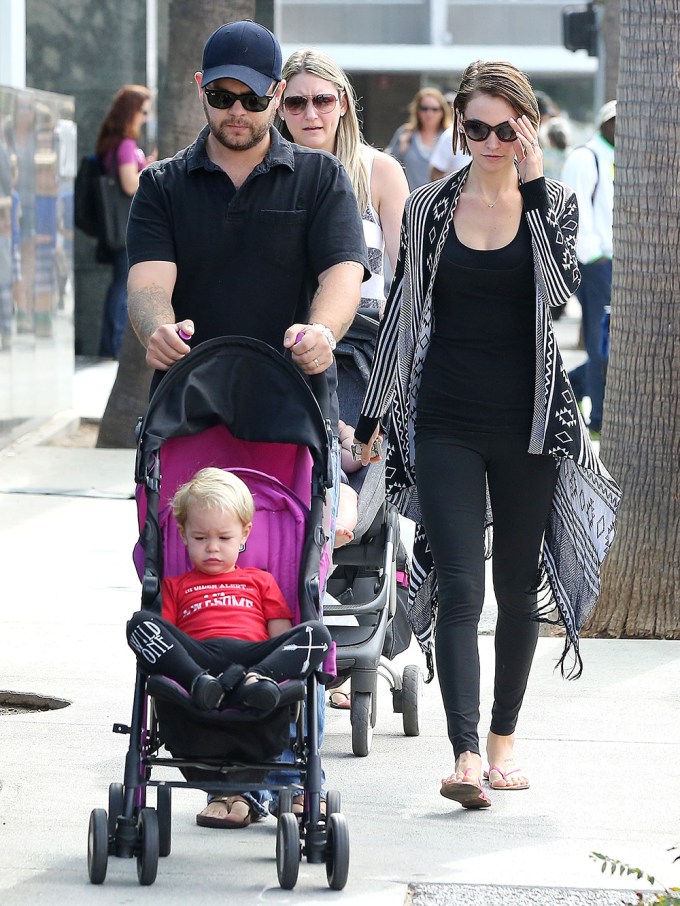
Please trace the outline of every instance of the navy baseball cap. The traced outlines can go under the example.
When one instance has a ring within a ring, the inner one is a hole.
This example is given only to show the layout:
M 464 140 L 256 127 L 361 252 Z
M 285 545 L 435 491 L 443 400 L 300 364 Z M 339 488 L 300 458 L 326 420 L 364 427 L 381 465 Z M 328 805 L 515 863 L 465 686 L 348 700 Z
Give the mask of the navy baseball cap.
M 209 38 L 204 46 L 202 68 L 202 83 L 203 87 L 220 78 L 231 78 L 242 82 L 258 95 L 265 95 L 272 83 L 280 81 L 282 77 L 282 55 L 278 40 L 267 28 L 252 21 L 239 21 L 221 26 Z

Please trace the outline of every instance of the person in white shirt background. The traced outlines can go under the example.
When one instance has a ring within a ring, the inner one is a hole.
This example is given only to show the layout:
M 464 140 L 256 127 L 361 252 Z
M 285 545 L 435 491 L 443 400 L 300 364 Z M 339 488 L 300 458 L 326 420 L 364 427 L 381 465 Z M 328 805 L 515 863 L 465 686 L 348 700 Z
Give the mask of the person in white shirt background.
M 561 179 L 573 189 L 577 197 L 579 210 L 579 227 L 576 248 L 582 279 L 576 295 L 582 305 L 582 322 L 584 343 L 588 359 L 568 375 L 579 403 L 587 395 L 591 403 L 589 427 L 592 439 L 599 439 L 602 423 L 606 373 L 606 360 L 602 346 L 603 318 L 610 305 L 612 283 L 614 155 L 616 112 L 616 101 L 612 100 L 603 105 L 596 118 L 597 132 L 585 145 L 575 148 L 565 162 Z

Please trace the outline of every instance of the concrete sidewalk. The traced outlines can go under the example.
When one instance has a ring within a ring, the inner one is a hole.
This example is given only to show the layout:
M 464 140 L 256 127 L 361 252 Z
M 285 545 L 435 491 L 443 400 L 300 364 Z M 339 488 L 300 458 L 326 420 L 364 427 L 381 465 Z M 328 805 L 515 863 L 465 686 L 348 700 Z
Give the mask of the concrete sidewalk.
M 160 863 L 156 884 L 141 891 L 133 862 L 111 858 L 106 883 L 98 889 L 88 883 L 86 863 L 87 823 L 92 807 L 107 807 L 108 783 L 121 780 L 128 738 L 110 733 L 113 722 L 130 722 L 135 664 L 125 642 L 124 627 L 129 614 L 139 606 L 139 586 L 130 558 L 137 534 L 133 487 L 134 451 L 32 446 L 28 443 L 0 452 L 0 531 L 6 587 L 0 618 L 0 688 L 68 700 L 64 709 L 20 714 L 0 713 L 0 902 L 1 906 L 105 904 L 227 904 L 348 902 L 359 906 L 553 904 L 584 906 L 635 901 L 620 892 L 647 885 L 601 872 L 589 853 L 597 851 L 644 869 L 669 885 L 679 882 L 680 871 L 667 849 L 680 841 L 676 807 L 680 797 L 678 690 L 680 686 L 680 641 L 584 640 L 584 677 L 567 683 L 553 669 L 562 648 L 560 638 L 541 638 L 519 729 L 519 758 L 533 780 L 530 791 L 492 794 L 493 808 L 472 813 L 438 796 L 440 778 L 451 772 L 452 760 L 436 681 L 425 688 L 421 737 L 405 738 L 399 715 L 393 714 L 387 685 L 382 683 L 372 753 L 362 760 L 352 756 L 348 715 L 328 710 L 324 762 L 330 787 L 340 790 L 351 836 L 350 880 L 343 893 L 328 891 L 323 867 L 302 863 L 296 890 L 281 892 L 276 881 L 274 819 L 229 834 L 196 827 L 194 817 L 204 801 L 200 791 L 176 791 L 173 801 L 173 853 Z M 480 636 L 482 663 L 482 734 L 486 734 L 492 695 L 493 637 Z M 424 663 L 415 646 L 397 663 Z

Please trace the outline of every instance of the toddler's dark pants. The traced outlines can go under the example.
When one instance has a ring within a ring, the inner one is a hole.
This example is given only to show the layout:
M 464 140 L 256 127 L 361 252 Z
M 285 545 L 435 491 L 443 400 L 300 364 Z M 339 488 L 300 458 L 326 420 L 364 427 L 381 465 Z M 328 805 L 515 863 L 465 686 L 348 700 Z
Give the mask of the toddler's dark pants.
M 331 641 L 329 630 L 319 621 L 309 621 L 298 625 L 280 635 L 264 641 L 255 642 L 223 637 L 198 641 L 191 637 L 163 618 L 145 610 L 140 610 L 134 614 L 127 624 L 128 643 L 136 655 L 140 667 L 146 674 L 158 674 L 170 677 L 189 691 L 196 676 L 205 672 L 218 676 L 232 664 L 239 664 L 255 672 L 278 681 L 308 677 L 325 660 Z
M 435 651 L 438 676 L 455 757 L 464 751 L 479 752 L 480 671 L 477 632 L 484 599 L 484 529 L 487 479 L 493 516 L 493 582 L 498 608 L 495 642 L 495 676 L 491 731 L 499 735 L 513 734 L 523 699 L 538 636 L 538 623 L 530 618 L 536 606 L 536 583 L 543 537 L 558 474 L 553 456 L 527 454 L 528 437 L 521 435 L 462 432 L 426 432 L 416 435 L 416 477 L 420 506 L 437 573 L 439 605 L 435 633 Z

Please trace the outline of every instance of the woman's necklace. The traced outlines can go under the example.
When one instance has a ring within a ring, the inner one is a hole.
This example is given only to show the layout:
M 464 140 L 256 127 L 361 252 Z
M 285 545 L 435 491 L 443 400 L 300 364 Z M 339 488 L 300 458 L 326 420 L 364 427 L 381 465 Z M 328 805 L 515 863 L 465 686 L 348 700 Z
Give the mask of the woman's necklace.
M 476 197 L 479 197 L 483 204 L 485 204 L 487 208 L 492 209 L 497 202 L 500 196 L 501 192 L 499 190 L 496 197 L 492 203 L 488 203 L 486 200 L 481 194 Z

